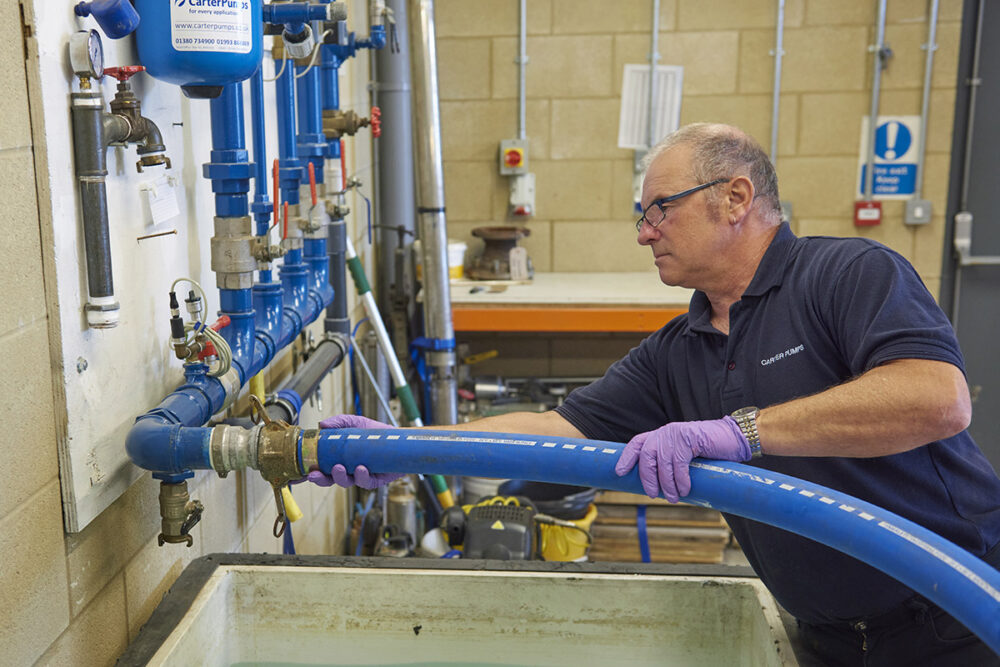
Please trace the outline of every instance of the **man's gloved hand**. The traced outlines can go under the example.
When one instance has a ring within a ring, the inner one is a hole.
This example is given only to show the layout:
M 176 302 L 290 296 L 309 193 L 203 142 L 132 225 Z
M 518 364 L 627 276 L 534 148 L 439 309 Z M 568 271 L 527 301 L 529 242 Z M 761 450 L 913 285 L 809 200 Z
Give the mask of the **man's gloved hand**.
M 307 475 L 306 479 L 320 486 L 328 487 L 335 484 L 344 487 L 356 486 L 366 489 L 376 489 L 404 476 L 402 473 L 372 473 L 364 466 L 359 464 L 350 475 L 342 464 L 336 464 L 328 474 L 318 471 L 312 471 Z M 345 414 L 327 418 L 319 422 L 320 428 L 333 429 L 348 428 L 381 429 L 392 428 L 388 425 L 362 416 Z
M 614 470 L 620 476 L 627 474 L 638 461 L 640 482 L 649 497 L 658 497 L 661 491 L 668 501 L 675 503 L 690 492 L 691 486 L 689 464 L 693 458 L 700 457 L 736 461 L 748 461 L 752 455 L 749 444 L 733 417 L 728 416 L 717 420 L 669 423 L 655 430 L 639 434 L 632 438 L 622 452 Z

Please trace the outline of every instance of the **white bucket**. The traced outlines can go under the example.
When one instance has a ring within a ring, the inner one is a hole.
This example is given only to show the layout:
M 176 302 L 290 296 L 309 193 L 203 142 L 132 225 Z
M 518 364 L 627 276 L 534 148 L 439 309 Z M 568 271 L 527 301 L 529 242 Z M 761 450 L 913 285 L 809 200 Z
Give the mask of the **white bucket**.
M 467 249 L 467 242 L 449 239 L 447 252 L 448 256 L 449 276 L 452 279 L 459 279 L 464 277 L 464 260 Z M 420 240 L 416 240 L 413 244 L 416 276 L 418 280 L 422 280 L 422 259 L 420 247 Z
M 462 481 L 463 487 L 461 500 L 462 504 L 472 504 L 478 501 L 482 496 L 496 496 L 500 485 L 509 480 L 505 479 L 497 479 L 481 477 L 463 476 Z

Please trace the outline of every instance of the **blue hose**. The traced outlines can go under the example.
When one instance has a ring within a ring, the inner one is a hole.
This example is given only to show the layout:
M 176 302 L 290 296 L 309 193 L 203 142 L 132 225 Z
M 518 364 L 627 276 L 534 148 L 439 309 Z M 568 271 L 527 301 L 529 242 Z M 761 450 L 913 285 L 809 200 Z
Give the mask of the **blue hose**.
M 978 558 L 919 525 L 883 509 L 840 492 L 785 475 L 731 462 L 697 459 L 691 465 L 692 491 L 685 501 L 772 525 L 835 548 L 888 574 L 944 609 L 976 634 L 996 652 L 1000 654 L 1000 573 Z M 390 429 L 386 430 L 342 429 L 321 431 L 318 446 L 318 465 L 324 471 L 341 462 L 350 470 L 362 463 L 374 471 L 514 478 L 643 493 L 636 469 L 619 478 L 613 468 L 625 444 L 591 440 L 463 431 Z

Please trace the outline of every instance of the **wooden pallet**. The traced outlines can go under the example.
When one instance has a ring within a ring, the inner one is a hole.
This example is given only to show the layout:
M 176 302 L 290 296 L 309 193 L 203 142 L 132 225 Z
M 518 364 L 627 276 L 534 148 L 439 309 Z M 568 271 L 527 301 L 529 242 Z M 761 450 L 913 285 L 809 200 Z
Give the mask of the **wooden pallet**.
M 637 505 L 646 506 L 646 534 L 651 562 L 666 563 L 722 563 L 724 550 L 730 542 L 731 534 L 720 513 L 712 509 L 685 504 L 672 504 L 663 499 L 651 499 L 645 496 L 618 492 L 603 491 L 597 494 L 598 516 L 591 530 L 594 541 L 589 553 L 589 560 L 597 561 L 642 562 L 637 521 Z

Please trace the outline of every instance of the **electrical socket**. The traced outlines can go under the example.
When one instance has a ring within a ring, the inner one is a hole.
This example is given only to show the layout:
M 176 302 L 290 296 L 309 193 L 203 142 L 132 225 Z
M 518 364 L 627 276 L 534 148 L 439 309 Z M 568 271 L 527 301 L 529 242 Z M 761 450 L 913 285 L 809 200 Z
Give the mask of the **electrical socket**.
M 919 225 L 931 223 L 932 209 L 931 201 L 913 198 L 906 201 L 905 210 L 904 222 L 909 225 Z

